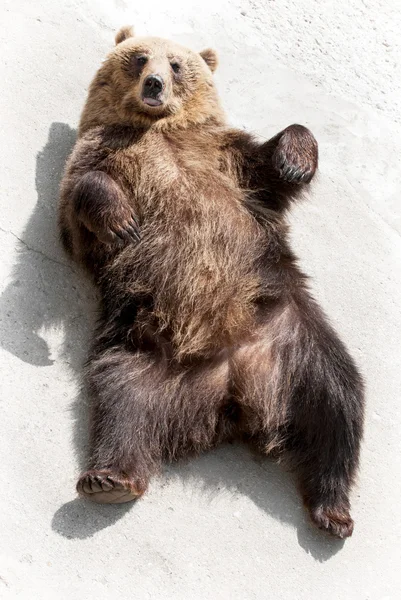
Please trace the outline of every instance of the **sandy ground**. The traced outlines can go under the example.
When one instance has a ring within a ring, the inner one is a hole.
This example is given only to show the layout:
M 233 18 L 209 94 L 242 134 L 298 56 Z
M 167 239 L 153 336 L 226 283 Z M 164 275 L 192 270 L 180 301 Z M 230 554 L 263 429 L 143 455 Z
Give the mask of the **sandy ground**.
M 348 0 L 344 3 L 322 0 L 266 0 L 135 2 L 86 0 L 22 2 L 2 0 L 0 11 L 1 208 L 0 265 L 2 294 L 0 299 L 1 393 L 0 598 L 76 598 L 223 599 L 387 600 L 399 598 L 401 545 L 401 482 L 400 414 L 401 350 L 400 51 L 400 0 Z M 293 243 L 316 294 L 359 363 L 367 383 L 367 421 L 359 482 L 353 495 L 354 536 L 344 543 L 329 540 L 308 526 L 292 477 L 267 459 L 259 459 L 240 446 L 227 446 L 184 465 L 169 467 L 136 506 L 100 507 L 75 499 L 74 484 L 85 458 L 87 438 L 85 398 L 79 393 L 79 376 L 95 314 L 94 291 L 64 256 L 57 240 L 56 220 L 57 190 L 63 164 L 73 144 L 78 119 L 90 78 L 112 44 L 114 30 L 126 22 L 135 24 L 139 33 L 162 34 L 199 49 L 211 45 L 219 51 L 221 64 L 216 78 L 232 123 L 268 137 L 293 121 L 308 125 L 320 141 L 320 173 L 308 201 L 292 212 Z

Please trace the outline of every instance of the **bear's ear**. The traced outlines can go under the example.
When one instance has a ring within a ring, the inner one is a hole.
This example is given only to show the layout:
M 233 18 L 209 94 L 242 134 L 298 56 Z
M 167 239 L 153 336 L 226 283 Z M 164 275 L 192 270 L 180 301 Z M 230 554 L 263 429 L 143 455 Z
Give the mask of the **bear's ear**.
M 115 37 L 115 41 L 116 45 L 117 45 L 122 42 L 131 37 L 134 37 L 134 31 L 132 27 L 133 26 L 123 26 L 117 33 Z
M 200 55 L 209 67 L 213 73 L 216 69 L 218 65 L 218 60 L 217 53 L 212 49 L 208 48 L 199 53 L 201 54 Z

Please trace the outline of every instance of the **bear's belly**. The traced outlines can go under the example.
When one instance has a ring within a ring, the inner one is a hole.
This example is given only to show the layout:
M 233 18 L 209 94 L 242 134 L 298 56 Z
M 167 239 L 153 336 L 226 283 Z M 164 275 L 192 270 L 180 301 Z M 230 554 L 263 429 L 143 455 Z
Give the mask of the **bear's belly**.
M 211 180 L 211 184 L 200 183 L 196 186 L 178 185 L 169 191 L 169 198 L 157 197 L 164 192 L 153 192 L 153 197 L 144 202 L 141 222 L 142 240 L 138 246 L 125 248 L 116 262 L 124 267 L 124 272 L 119 271 L 119 277 L 127 291 L 136 296 L 152 297 L 152 308 L 139 312 L 145 328 L 147 321 L 169 335 L 177 353 L 182 356 L 208 353 L 225 346 L 233 344 L 251 328 L 255 310 L 255 300 L 260 292 L 260 281 L 256 264 L 263 248 L 263 232 L 243 205 L 240 190 L 217 184 Z

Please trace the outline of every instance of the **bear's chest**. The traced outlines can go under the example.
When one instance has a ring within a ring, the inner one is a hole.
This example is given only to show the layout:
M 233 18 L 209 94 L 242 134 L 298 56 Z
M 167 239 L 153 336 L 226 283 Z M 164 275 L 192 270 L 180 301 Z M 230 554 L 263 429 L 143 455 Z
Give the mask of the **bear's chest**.
M 145 135 L 136 143 L 117 153 L 114 158 L 113 170 L 118 181 L 122 184 L 140 220 L 142 229 L 149 239 L 157 239 L 162 246 L 171 242 L 171 238 L 182 239 L 182 243 L 193 249 L 201 239 L 201 245 L 210 255 L 221 252 L 229 246 L 244 243 L 248 245 L 255 236 L 256 223 L 244 205 L 244 193 L 233 174 L 234 170 L 227 167 L 227 157 L 222 154 L 220 141 L 213 136 L 201 134 L 196 135 L 185 132 L 180 135 L 170 136 L 165 134 Z
M 198 192 L 210 192 L 224 186 L 232 187 L 232 182 L 229 182 L 221 168 L 222 162 L 218 146 L 212 138 L 205 138 L 201 136 L 171 136 L 159 134 L 145 136 L 136 144 L 127 149 L 118 157 L 116 165 L 125 176 L 126 181 L 136 199 L 148 202 L 160 194 L 167 194 L 167 198 L 175 197 L 176 202 L 181 194 L 187 198 L 190 193 L 193 203 Z

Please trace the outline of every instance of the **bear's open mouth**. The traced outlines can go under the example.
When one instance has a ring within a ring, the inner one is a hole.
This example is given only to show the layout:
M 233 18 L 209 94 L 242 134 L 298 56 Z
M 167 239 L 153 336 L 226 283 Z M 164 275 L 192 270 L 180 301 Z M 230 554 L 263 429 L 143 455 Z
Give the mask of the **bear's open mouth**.
M 155 107 L 160 106 L 164 103 L 163 102 L 160 98 L 144 97 L 142 99 L 143 103 L 147 105 L 148 106 Z

